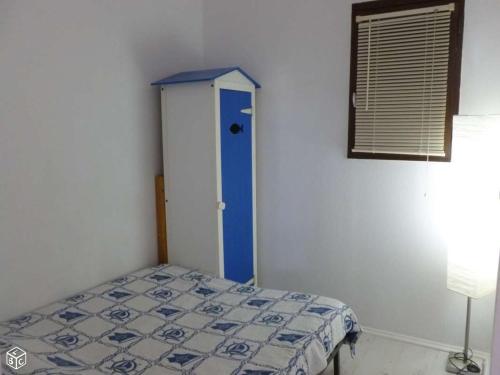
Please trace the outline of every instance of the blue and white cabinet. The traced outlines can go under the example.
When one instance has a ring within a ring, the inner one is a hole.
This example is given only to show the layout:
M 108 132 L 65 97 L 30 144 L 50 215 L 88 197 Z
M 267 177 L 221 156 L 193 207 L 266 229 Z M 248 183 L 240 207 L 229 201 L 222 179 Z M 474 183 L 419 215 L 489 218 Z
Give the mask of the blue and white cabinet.
M 163 149 L 167 221 L 167 232 L 169 259 L 171 263 L 208 272 L 235 281 L 245 283 L 256 283 L 257 254 L 256 247 L 255 140 L 255 90 L 261 86 L 239 67 L 230 67 L 210 70 L 182 72 L 153 83 L 161 87 Z

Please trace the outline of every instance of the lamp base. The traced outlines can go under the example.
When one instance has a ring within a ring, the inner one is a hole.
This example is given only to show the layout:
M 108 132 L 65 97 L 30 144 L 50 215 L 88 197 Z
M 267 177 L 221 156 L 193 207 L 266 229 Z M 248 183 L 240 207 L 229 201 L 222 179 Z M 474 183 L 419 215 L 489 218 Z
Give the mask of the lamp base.
M 464 364 L 463 358 L 463 354 L 459 353 L 453 353 L 453 352 L 449 354 L 447 363 L 446 370 L 449 373 L 464 375 L 483 375 L 482 366 L 482 360 L 475 358 L 471 358 Z

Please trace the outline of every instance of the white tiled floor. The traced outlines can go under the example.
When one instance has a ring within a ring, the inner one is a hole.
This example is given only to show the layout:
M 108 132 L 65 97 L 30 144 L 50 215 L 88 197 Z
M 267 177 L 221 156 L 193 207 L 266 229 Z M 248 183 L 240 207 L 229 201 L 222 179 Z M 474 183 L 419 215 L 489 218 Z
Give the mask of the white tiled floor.
M 445 367 L 448 353 L 441 351 L 401 342 L 366 333 L 363 333 L 356 346 L 356 357 L 352 360 L 348 348 L 344 347 L 341 352 L 341 375 L 446 375 Z M 330 366 L 322 375 L 333 375 L 333 368 Z

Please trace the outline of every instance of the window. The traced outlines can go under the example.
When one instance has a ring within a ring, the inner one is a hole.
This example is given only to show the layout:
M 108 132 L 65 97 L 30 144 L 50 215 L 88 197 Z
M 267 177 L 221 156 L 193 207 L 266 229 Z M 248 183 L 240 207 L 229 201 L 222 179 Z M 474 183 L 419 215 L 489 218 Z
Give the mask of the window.
M 353 5 L 351 71 L 348 153 L 349 158 L 449 161 L 451 157 L 452 125 L 453 115 L 458 113 L 464 0 L 379 0 Z

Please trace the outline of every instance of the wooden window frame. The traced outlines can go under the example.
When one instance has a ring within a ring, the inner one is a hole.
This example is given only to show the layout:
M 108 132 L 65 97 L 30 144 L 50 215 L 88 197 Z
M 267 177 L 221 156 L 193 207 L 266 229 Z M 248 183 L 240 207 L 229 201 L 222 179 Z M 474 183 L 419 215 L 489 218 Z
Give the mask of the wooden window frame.
M 462 53 L 464 17 L 464 0 L 378 0 L 352 4 L 351 58 L 349 105 L 348 158 L 357 159 L 407 160 L 449 162 L 451 158 L 452 148 L 453 116 L 458 114 L 459 109 Z M 455 11 L 451 14 L 449 65 L 448 74 L 444 145 L 445 151 L 445 156 L 435 156 L 357 152 L 352 151 L 355 143 L 355 107 L 352 99 L 356 91 L 358 43 L 358 24 L 355 17 L 389 12 L 409 10 L 449 4 L 455 2 Z

